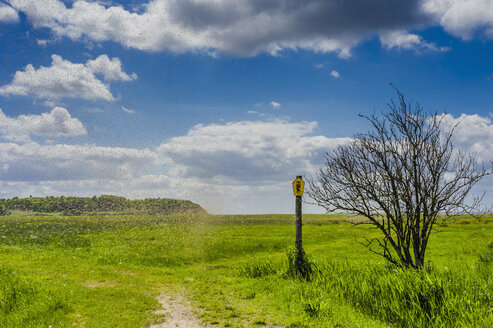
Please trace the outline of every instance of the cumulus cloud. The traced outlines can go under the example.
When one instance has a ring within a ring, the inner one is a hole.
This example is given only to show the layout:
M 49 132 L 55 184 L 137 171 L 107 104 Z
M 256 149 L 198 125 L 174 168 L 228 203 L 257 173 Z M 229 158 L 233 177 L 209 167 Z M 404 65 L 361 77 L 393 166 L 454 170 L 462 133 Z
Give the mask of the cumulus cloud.
M 129 81 L 137 78 L 136 73 L 129 75 L 122 71 L 121 63 L 118 58 L 109 59 L 107 55 L 102 55 L 93 60 L 89 60 L 86 64 L 78 63 L 73 63 L 64 59 L 58 55 L 51 55 L 52 61 L 51 66 L 47 67 L 42 66 L 36 70 L 31 64 L 27 65 L 24 71 L 17 71 L 11 83 L 0 87 L 0 95 L 21 95 L 23 96 L 31 94 L 40 98 L 56 99 L 63 98 L 82 98 L 92 100 L 102 100 L 111 101 L 116 100 L 109 89 L 109 85 L 102 82 L 96 75 L 100 75 L 107 81 Z
M 493 161 L 493 123 L 489 117 L 485 117 L 475 114 L 473 115 L 463 114 L 456 118 L 450 114 L 444 114 L 442 120 L 442 127 L 445 129 L 450 129 L 455 127 L 454 131 L 453 140 L 454 144 L 460 148 L 476 154 L 479 161 Z
M 19 16 L 16 10 L 2 3 L 0 3 L 0 23 L 9 23 L 18 22 L 19 20 Z
M 446 47 L 438 47 L 433 43 L 428 42 L 424 41 L 422 37 L 416 34 L 410 33 L 400 30 L 391 31 L 380 34 L 380 40 L 383 45 L 388 48 L 411 49 L 417 50 L 440 51 L 445 51 L 450 50 Z
M 153 0 L 144 5 L 140 11 L 129 10 L 120 5 L 105 5 L 97 1 L 73 1 L 70 7 L 60 0 L 7 0 L 13 7 L 26 14 L 33 25 L 38 28 L 48 28 L 58 37 L 67 37 L 74 40 L 87 39 L 95 41 L 114 41 L 128 47 L 149 51 L 167 50 L 179 53 L 193 51 L 201 51 L 213 54 L 224 53 L 239 56 L 252 56 L 262 52 L 274 54 L 285 49 L 305 49 L 318 52 L 336 52 L 342 57 L 349 57 L 351 48 L 360 42 L 382 32 L 421 26 L 434 23 L 436 19 L 433 13 L 423 12 L 420 0 L 408 1 L 353 0 L 342 1 L 307 0 L 301 2 L 297 0 L 256 1 L 248 0 L 225 1 L 193 0 Z
M 339 71 L 338 73 L 336 70 L 332 70 L 330 74 L 332 77 L 336 78 L 336 79 L 340 77 Z
M 493 38 L 493 2 L 489 0 L 425 0 L 422 5 L 424 12 L 434 15 L 447 32 L 464 39 L 471 39 L 476 31 L 483 31 L 488 38 Z
M 6 116 L 0 108 L 0 132 L 4 139 L 20 142 L 27 142 L 31 141 L 30 136 L 62 137 L 70 137 L 88 134 L 83 124 L 76 118 L 71 117 L 70 113 L 65 108 L 59 107 L 54 107 L 50 113 L 43 113 L 40 115 L 21 115 L 15 118 Z
M 331 139 L 321 136 L 309 136 L 317 126 L 316 122 L 291 123 L 279 120 L 277 121 L 245 121 L 222 124 L 198 125 L 189 130 L 186 135 L 173 138 L 159 146 L 158 152 L 180 168 L 184 176 L 191 176 L 207 180 L 212 179 L 224 179 L 224 181 L 241 181 L 245 183 L 251 183 L 257 181 L 279 181 L 304 172 L 313 172 L 314 166 L 319 165 L 323 162 L 324 152 L 350 139 L 344 138 Z
M 129 75 L 123 71 L 120 59 L 115 57 L 110 60 L 107 55 L 101 55 L 95 59 L 87 61 L 86 68 L 94 73 L 99 74 L 103 76 L 105 80 L 110 81 L 129 81 L 137 79 L 137 74 L 133 73 Z
M 271 106 L 271 107 L 275 109 L 279 109 L 281 106 L 281 104 L 277 102 L 273 101 L 272 100 L 270 104 Z

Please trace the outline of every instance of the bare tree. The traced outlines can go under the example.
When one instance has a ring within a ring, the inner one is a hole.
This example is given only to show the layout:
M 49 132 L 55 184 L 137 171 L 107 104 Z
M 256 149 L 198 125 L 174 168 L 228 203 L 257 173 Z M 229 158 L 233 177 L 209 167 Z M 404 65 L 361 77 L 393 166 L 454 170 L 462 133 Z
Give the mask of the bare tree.
M 430 235 L 438 218 L 442 218 L 459 213 L 475 214 L 482 197 L 465 200 L 473 186 L 483 177 L 493 172 L 478 164 L 474 156 L 453 147 L 452 138 L 455 127 L 443 132 L 441 126 L 443 116 L 436 113 L 427 115 L 419 105 L 414 106 L 406 102 L 401 92 L 397 88 L 398 102 L 391 101 L 388 105 L 389 110 L 381 115 L 361 116 L 369 121 L 371 129 L 368 133 L 356 135 L 350 143 L 340 146 L 326 156 L 326 164 L 308 184 L 307 195 L 329 212 L 340 211 L 364 216 L 384 234 L 381 238 L 368 239 L 363 243 L 369 250 L 382 256 L 394 264 L 409 267 L 419 268 L 423 266 Z

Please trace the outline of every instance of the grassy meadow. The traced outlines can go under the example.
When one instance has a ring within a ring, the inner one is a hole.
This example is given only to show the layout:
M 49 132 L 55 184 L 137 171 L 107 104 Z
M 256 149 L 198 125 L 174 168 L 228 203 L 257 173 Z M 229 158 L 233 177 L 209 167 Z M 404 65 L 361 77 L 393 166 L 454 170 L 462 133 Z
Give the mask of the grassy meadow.
M 161 294 L 179 294 L 187 296 L 202 321 L 220 327 L 260 327 L 264 326 L 305 327 L 493 327 L 493 216 L 482 220 L 462 219 L 441 223 L 432 235 L 427 254 L 428 265 L 423 272 L 405 271 L 390 267 L 381 257 L 371 253 L 355 241 L 380 235 L 368 225 L 352 226 L 344 215 L 304 215 L 303 245 L 315 270 L 309 282 L 290 275 L 285 251 L 294 243 L 294 215 L 216 216 L 199 214 L 191 215 L 154 216 L 150 215 L 65 216 L 57 215 L 40 216 L 33 213 L 16 212 L 9 216 L 0 217 L 0 327 L 145 327 L 164 320 L 164 316 L 153 313 L 160 307 L 156 298 Z

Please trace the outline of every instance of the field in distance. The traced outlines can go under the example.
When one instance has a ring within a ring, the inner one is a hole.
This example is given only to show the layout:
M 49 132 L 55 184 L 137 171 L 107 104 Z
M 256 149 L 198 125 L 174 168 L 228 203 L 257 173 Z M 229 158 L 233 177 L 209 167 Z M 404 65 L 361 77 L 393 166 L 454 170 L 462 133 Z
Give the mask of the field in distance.
M 378 231 L 366 225 L 354 226 L 344 221 L 360 219 L 343 215 L 304 215 L 303 237 L 304 247 L 313 264 L 314 272 L 309 282 L 291 276 L 287 263 L 286 251 L 294 242 L 294 215 L 252 215 L 218 216 L 203 214 L 173 215 L 143 215 L 41 216 L 17 212 L 0 218 L 0 321 L 5 327 L 145 327 L 166 320 L 165 315 L 154 312 L 160 308 L 159 295 L 180 295 L 190 301 L 198 317 L 206 324 L 224 327 L 424 327 L 435 324 L 439 327 L 493 327 L 493 215 L 480 221 L 462 218 L 441 223 L 431 237 L 427 258 L 429 264 L 424 272 L 402 271 L 388 266 L 381 257 L 371 253 L 354 241 L 379 236 Z

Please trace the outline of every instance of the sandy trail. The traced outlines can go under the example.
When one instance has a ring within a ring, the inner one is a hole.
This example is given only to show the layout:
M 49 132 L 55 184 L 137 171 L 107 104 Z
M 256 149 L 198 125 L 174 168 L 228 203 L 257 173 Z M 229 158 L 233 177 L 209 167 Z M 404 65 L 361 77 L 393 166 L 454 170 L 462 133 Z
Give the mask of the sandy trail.
M 200 320 L 193 314 L 192 308 L 189 302 L 185 300 L 182 296 L 176 296 L 160 295 L 158 300 L 162 306 L 162 309 L 157 311 L 157 313 L 166 314 L 165 322 L 158 324 L 150 326 L 150 328 L 207 328 L 211 326 L 202 324 Z
M 149 328 L 213 328 L 218 326 L 203 324 L 195 315 L 189 302 L 185 298 L 180 295 L 176 296 L 170 296 L 163 294 L 158 297 L 158 302 L 162 305 L 162 309 L 155 311 L 159 314 L 165 314 L 165 321 L 162 323 L 150 326 Z M 283 326 L 275 325 L 263 325 L 258 328 L 284 328 Z

